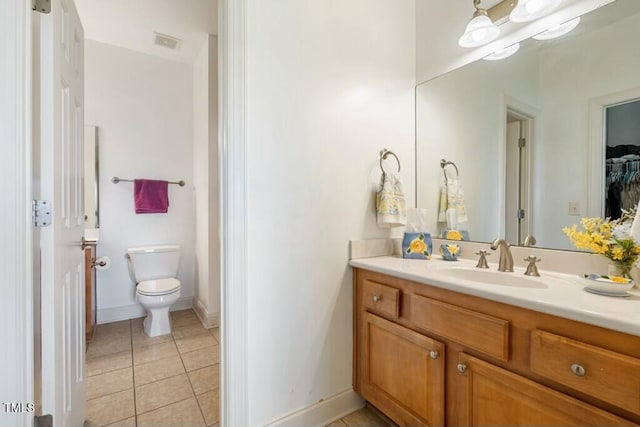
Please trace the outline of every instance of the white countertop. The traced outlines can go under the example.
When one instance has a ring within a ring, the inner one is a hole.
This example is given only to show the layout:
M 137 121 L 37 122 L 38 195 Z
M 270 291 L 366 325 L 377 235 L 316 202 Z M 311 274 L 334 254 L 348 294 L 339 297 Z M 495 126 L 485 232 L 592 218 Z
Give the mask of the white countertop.
M 528 288 L 480 283 L 462 279 L 453 280 L 444 276 L 441 269 L 454 268 L 474 268 L 476 261 L 461 259 L 452 263 L 437 259 L 427 260 L 404 259 L 399 256 L 382 256 L 378 257 L 355 259 L 350 261 L 351 266 L 458 292 L 578 321 L 622 332 L 640 336 L 640 291 L 636 287 L 630 291 L 628 297 L 611 297 L 597 295 L 584 291 L 584 285 L 578 276 L 540 270 L 540 277 L 524 276 L 547 286 L 543 288 Z M 513 273 L 498 273 L 506 275 L 523 275 L 524 269 L 516 267 Z M 492 271 L 497 269 L 496 264 L 489 264 Z

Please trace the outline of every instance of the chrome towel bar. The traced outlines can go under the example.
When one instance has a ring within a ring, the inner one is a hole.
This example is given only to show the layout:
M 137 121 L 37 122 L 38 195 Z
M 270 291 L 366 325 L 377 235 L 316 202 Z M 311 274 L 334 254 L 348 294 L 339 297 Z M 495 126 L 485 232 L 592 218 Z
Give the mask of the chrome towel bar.
M 117 177 L 113 177 L 111 180 L 112 183 L 117 184 L 120 182 L 134 182 L 134 180 L 130 179 L 126 179 Z M 181 180 L 179 181 L 166 181 L 170 184 L 173 184 L 178 185 L 182 187 L 185 186 L 185 181 Z

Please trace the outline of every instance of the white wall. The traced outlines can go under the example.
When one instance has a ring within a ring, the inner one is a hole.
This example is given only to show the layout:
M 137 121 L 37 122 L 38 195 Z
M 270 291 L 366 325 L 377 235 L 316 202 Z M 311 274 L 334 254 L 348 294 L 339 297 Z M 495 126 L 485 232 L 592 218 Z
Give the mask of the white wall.
M 219 321 L 220 303 L 220 272 L 218 226 L 218 208 L 217 125 L 217 37 L 208 35 L 193 66 L 194 134 L 194 172 L 196 231 L 195 235 L 196 251 L 195 255 L 196 271 L 196 298 L 195 307 L 198 314 L 207 326 L 217 325 Z
M 125 255 L 127 248 L 132 246 L 165 243 L 176 243 L 182 246 L 182 255 L 178 277 L 182 284 L 182 297 L 194 297 L 194 246 L 193 143 L 193 74 L 191 66 L 92 41 L 85 40 L 85 123 L 99 126 L 100 186 L 100 238 L 97 253 L 112 258 L 112 268 L 97 273 L 97 296 L 98 322 L 112 320 L 118 317 L 143 314 L 139 307 L 135 305 L 135 288 L 129 277 Z M 135 214 L 133 202 L 133 183 L 122 182 L 116 185 L 109 181 L 114 175 L 123 178 L 142 178 L 176 180 L 186 180 L 187 186 L 169 185 L 170 206 L 167 214 Z
M 348 264 L 348 240 L 388 236 L 389 231 L 376 227 L 373 200 L 374 184 L 379 178 L 378 154 L 383 146 L 394 151 L 400 157 L 408 204 L 414 205 L 414 163 L 415 5 L 413 1 L 371 0 L 301 2 L 297 0 L 273 2 L 249 0 L 247 10 L 247 72 L 248 280 L 250 413 L 248 425 L 262 425 L 330 398 L 352 388 L 352 274 Z M 295 425 L 310 425 L 301 413 Z

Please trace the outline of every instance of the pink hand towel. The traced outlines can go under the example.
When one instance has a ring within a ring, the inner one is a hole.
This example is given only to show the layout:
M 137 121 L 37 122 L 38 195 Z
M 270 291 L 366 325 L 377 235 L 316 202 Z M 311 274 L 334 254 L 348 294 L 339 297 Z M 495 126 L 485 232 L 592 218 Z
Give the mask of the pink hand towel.
M 168 182 L 166 181 L 143 179 L 134 179 L 134 201 L 136 214 L 149 213 L 167 213 L 169 204 L 168 195 Z

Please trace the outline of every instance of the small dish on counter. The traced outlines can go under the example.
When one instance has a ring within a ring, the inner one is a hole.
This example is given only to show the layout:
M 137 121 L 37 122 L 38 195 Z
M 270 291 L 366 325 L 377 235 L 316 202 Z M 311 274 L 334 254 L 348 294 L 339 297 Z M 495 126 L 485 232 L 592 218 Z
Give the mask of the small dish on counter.
M 628 292 L 634 285 L 633 280 L 621 277 L 595 274 L 583 274 L 581 277 L 585 286 L 585 291 L 601 295 L 609 296 L 622 297 L 629 296 Z

